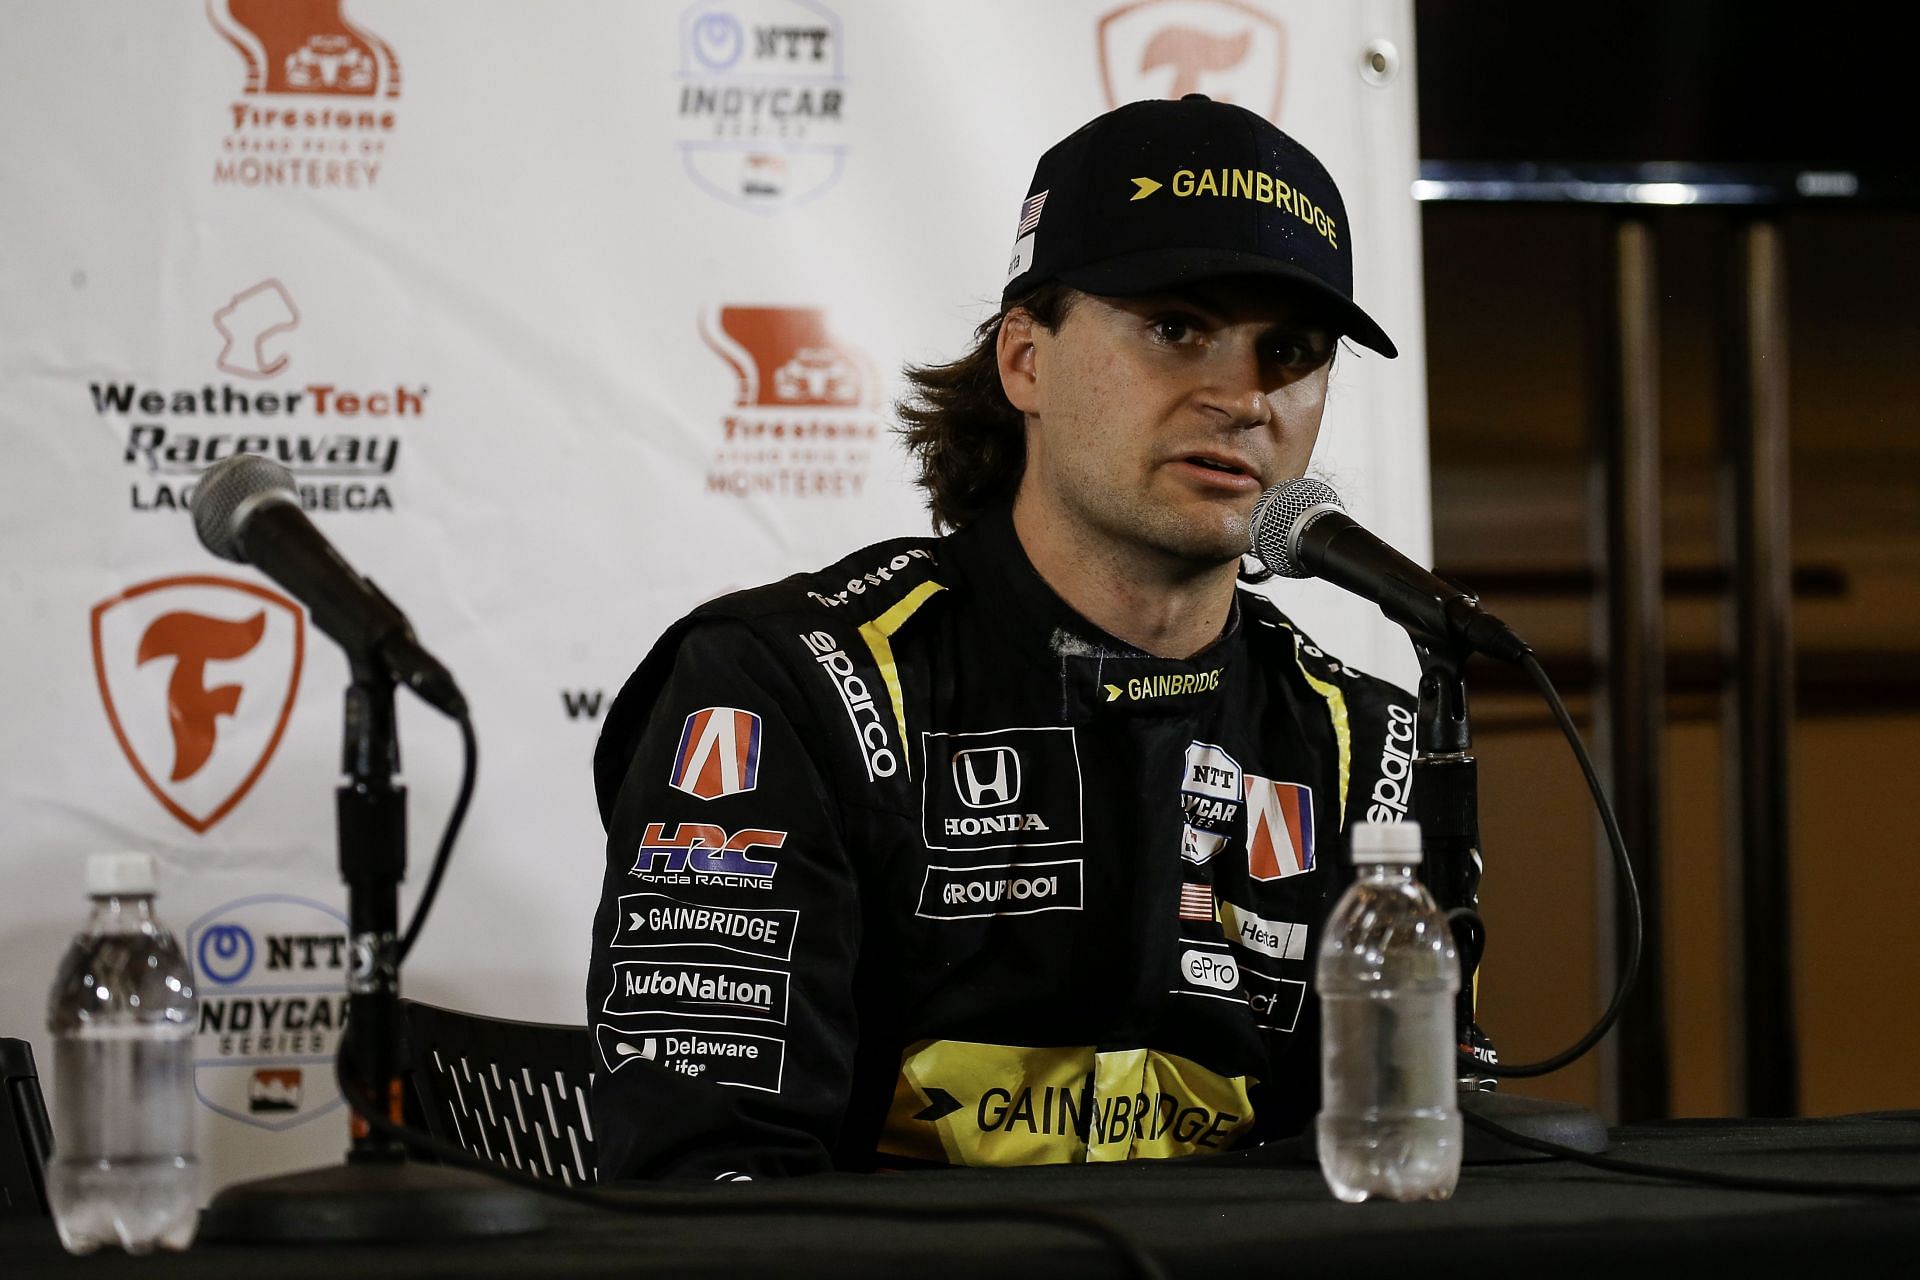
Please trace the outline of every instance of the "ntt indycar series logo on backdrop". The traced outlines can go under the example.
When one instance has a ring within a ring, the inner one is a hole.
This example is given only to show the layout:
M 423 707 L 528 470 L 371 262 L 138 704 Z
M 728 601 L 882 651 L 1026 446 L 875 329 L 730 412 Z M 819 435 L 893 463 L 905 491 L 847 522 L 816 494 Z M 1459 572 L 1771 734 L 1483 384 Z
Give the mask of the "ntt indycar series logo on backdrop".
M 331 907 L 293 895 L 263 894 L 238 899 L 209 911 L 190 925 L 185 942 L 200 996 L 200 1017 L 194 1047 L 194 1088 L 202 1103 L 218 1115 L 260 1128 L 278 1131 L 304 1124 L 341 1106 L 331 1067 L 347 1017 L 346 981 L 350 960 L 346 918 Z
M 133 378 L 99 377 L 85 383 L 93 416 L 113 425 L 130 478 L 129 498 L 132 511 L 177 514 L 188 507 L 195 482 L 206 468 L 235 454 L 257 454 L 273 459 L 291 471 L 302 506 L 308 511 L 365 512 L 393 510 L 392 484 L 400 461 L 403 429 L 423 422 L 431 388 L 407 380 L 375 385 L 345 385 L 323 377 L 294 373 L 300 313 L 286 285 L 271 277 L 245 287 L 218 306 L 205 333 L 208 358 L 219 379 L 159 384 Z
M 397 130 L 401 77 L 400 60 L 385 39 L 347 17 L 341 0 L 208 0 L 205 11 L 214 31 L 239 55 L 226 117 L 227 128 L 214 163 L 214 184 L 222 187 L 368 189 L 380 178 L 387 142 Z
M 677 137 L 687 175 L 700 190 L 735 206 L 771 215 L 819 197 L 839 180 L 847 160 L 842 25 L 836 14 L 814 0 L 724 0 L 694 4 L 683 11 L 680 22 L 680 64 L 677 100 Z

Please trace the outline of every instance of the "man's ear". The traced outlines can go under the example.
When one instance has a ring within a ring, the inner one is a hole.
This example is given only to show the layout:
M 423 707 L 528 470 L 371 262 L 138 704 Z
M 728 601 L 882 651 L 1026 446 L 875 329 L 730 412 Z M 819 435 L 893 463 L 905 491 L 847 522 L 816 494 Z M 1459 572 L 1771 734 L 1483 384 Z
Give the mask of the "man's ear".
M 997 333 L 996 352 L 998 369 L 1003 391 L 1014 408 L 1025 414 L 1037 412 L 1036 331 L 1039 327 L 1031 314 L 1023 308 L 1016 307 L 1006 314 Z

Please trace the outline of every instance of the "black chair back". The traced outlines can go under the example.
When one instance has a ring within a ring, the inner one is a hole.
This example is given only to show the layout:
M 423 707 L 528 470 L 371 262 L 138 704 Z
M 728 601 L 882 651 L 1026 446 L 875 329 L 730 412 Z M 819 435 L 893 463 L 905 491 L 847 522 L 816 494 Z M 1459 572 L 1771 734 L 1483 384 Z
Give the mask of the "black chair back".
M 5 1091 L 0 1103 L 0 1216 L 45 1215 L 48 1211 L 44 1170 L 52 1152 L 52 1135 L 30 1044 L 22 1039 L 0 1038 L 0 1085 Z
M 596 1182 L 594 1147 L 586 1095 L 594 1069 L 588 1028 L 497 1019 L 402 999 L 407 1066 L 430 1132 L 482 1159 L 538 1177 L 554 1179 L 572 1187 Z

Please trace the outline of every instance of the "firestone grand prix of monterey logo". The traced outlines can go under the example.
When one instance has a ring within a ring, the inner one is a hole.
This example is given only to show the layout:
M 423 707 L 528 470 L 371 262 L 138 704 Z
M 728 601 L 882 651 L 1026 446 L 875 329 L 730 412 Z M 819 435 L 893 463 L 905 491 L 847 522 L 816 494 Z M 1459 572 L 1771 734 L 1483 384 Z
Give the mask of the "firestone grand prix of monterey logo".
M 305 615 L 295 601 L 259 585 L 217 576 L 189 575 L 144 582 L 95 605 L 91 612 L 91 641 L 97 681 L 108 723 L 131 768 L 165 810 L 195 833 L 204 834 L 234 810 L 264 772 L 283 736 L 292 711 L 304 659 Z
M 1150 98 L 1178 98 L 1200 92 L 1218 101 L 1235 103 L 1275 121 L 1279 118 L 1286 71 L 1287 34 L 1284 26 L 1269 14 L 1239 0 L 1135 0 L 1109 11 L 1098 20 L 1097 35 L 1102 84 L 1109 108 Z
M 384 39 L 346 17 L 341 0 L 207 0 L 207 14 L 214 29 L 239 55 L 245 69 L 229 111 L 228 131 L 214 166 L 215 185 L 253 187 L 372 188 L 379 178 L 386 142 L 396 129 L 401 80 L 399 59 Z
M 873 445 L 881 432 L 879 381 L 866 354 L 829 333 L 825 312 L 814 308 L 728 305 L 700 318 L 700 337 L 734 374 L 733 411 L 722 416 L 722 447 L 716 451 L 707 474 L 707 491 L 735 496 L 859 497 L 873 462 Z

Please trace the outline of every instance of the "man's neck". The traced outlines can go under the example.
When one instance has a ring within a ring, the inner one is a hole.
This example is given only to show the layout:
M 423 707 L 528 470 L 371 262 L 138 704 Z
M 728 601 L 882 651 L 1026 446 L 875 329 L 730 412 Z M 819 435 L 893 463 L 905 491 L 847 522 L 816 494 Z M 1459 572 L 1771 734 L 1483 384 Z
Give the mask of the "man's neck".
M 1066 604 L 1102 630 L 1152 655 L 1185 659 L 1205 649 L 1219 639 L 1230 619 L 1238 561 L 1196 568 L 1190 563 L 1116 544 L 1037 505 L 1015 501 L 1012 520 L 1019 541 L 1038 574 Z

